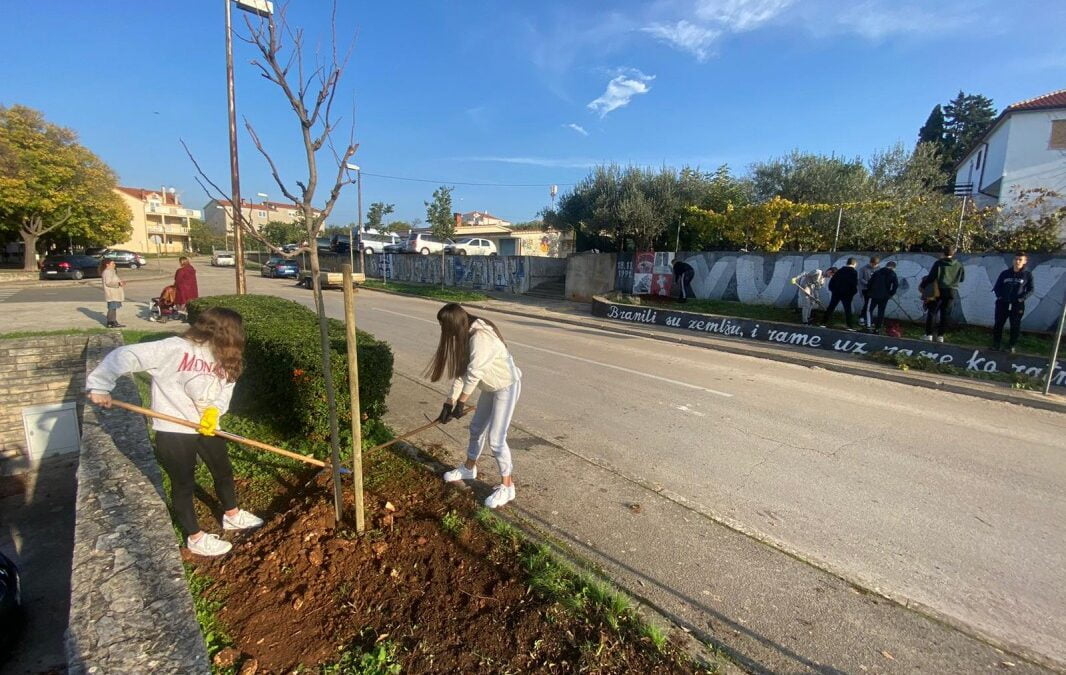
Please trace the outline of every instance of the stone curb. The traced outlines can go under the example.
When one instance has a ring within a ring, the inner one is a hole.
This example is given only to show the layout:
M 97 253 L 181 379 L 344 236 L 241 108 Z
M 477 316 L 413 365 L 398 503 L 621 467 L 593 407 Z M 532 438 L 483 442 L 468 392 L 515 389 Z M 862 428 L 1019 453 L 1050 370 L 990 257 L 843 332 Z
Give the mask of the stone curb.
M 555 315 L 549 310 L 538 312 L 503 308 L 477 302 L 461 302 L 467 307 L 527 318 L 535 318 L 562 324 L 598 329 L 628 336 L 640 337 L 705 349 L 711 349 L 744 356 L 767 359 L 790 364 L 879 379 L 892 382 L 976 397 L 994 401 L 1006 402 L 1049 411 L 1066 413 L 1066 399 L 1057 395 L 1046 397 L 1040 394 L 1010 389 L 1005 385 L 983 382 L 979 384 L 957 376 L 941 375 L 935 378 L 916 375 L 872 364 L 861 364 L 831 357 L 817 357 L 797 351 L 786 351 L 770 346 L 755 348 L 722 338 L 705 337 L 699 340 L 669 333 L 634 329 L 604 321 L 576 319 Z M 360 287 L 366 290 L 441 302 L 427 297 L 383 289 Z
M 0 286 L 5 287 L 37 288 L 39 287 L 60 288 L 74 286 L 82 286 L 93 285 L 94 282 L 99 282 L 99 279 L 94 278 L 90 279 L 74 280 L 10 280 L 4 279 L 0 275 Z M 135 283 L 146 281 L 155 281 L 172 278 L 172 274 L 167 273 L 153 276 L 139 277 L 131 279 L 125 279 L 125 281 Z

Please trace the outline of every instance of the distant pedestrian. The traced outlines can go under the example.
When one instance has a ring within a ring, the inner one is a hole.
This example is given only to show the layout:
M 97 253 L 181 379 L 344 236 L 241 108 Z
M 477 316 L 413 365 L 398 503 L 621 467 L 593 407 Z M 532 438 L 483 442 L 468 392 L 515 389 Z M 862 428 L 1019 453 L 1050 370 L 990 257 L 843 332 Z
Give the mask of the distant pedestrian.
M 188 257 L 183 256 L 179 258 L 179 268 L 175 271 L 174 284 L 176 294 L 174 302 L 179 311 L 185 312 L 185 305 L 198 297 L 198 288 L 196 275 L 196 271 Z
M 896 294 L 899 286 L 898 277 L 895 271 L 896 263 L 890 260 L 884 267 L 877 270 L 870 278 L 867 285 L 866 294 L 869 306 L 867 310 L 867 326 L 869 331 L 875 334 L 880 334 L 888 301 Z
M 114 259 L 105 259 L 100 263 L 99 270 L 102 281 L 107 309 L 106 324 L 108 328 L 124 328 L 125 326 L 117 322 L 117 312 L 121 307 L 124 300 L 124 290 L 125 282 L 119 278 Z
M 867 265 L 863 266 L 858 272 L 858 287 L 863 299 L 863 305 L 860 316 L 859 322 L 861 326 L 870 326 L 869 313 L 870 302 L 867 291 L 869 280 L 877 270 L 880 260 L 879 256 L 872 256 L 869 260 Z
M 934 325 L 937 313 L 939 313 L 939 322 L 936 327 L 935 340 L 939 342 L 944 342 L 944 337 L 952 308 L 958 297 L 958 288 L 965 278 L 965 267 L 954 258 L 955 248 L 950 246 L 944 250 L 943 257 L 933 265 L 928 276 L 929 283 L 934 285 L 933 290 L 936 298 L 926 316 L 926 329 L 924 337 L 926 341 L 934 341 Z
M 1021 329 L 1021 324 L 1025 309 L 1025 302 L 1034 290 L 1033 274 L 1027 269 L 1027 254 L 1019 251 L 1014 257 L 1012 267 L 1005 270 L 1000 274 L 993 288 L 996 299 L 992 350 L 1001 350 L 1003 329 L 1008 319 L 1010 323 L 1008 350 L 1014 353 Z
M 434 382 L 446 377 L 452 379 L 451 390 L 438 418 L 442 424 L 465 415 L 471 409 L 467 402 L 476 388 L 481 390 L 471 424 L 466 462 L 442 474 L 445 482 L 477 479 L 476 463 L 487 441 L 496 459 L 502 481 L 483 503 L 490 508 L 498 508 L 516 498 L 511 451 L 507 442 L 507 433 L 521 390 L 522 373 L 516 365 L 499 330 L 491 321 L 471 315 L 455 302 L 443 306 L 437 313 L 441 334 L 436 352 L 425 373 Z
M 823 327 L 830 327 L 832 320 L 832 316 L 838 304 L 842 304 L 847 329 L 854 330 L 852 302 L 858 290 L 858 274 L 856 269 L 857 261 L 854 257 L 848 258 L 846 266 L 838 269 L 827 284 L 831 294 L 831 299 L 823 323 Z
M 694 277 L 694 270 L 690 264 L 680 260 L 675 260 L 673 264 L 674 283 L 678 288 L 679 302 L 685 303 L 688 298 L 693 296 L 691 284 Z
M 812 323 L 811 317 L 814 307 L 823 308 L 819 297 L 819 293 L 827 280 L 831 279 L 836 271 L 836 267 L 830 267 L 824 272 L 817 268 L 793 278 L 790 282 L 798 287 L 797 298 L 797 304 L 801 312 L 801 318 L 803 325 Z

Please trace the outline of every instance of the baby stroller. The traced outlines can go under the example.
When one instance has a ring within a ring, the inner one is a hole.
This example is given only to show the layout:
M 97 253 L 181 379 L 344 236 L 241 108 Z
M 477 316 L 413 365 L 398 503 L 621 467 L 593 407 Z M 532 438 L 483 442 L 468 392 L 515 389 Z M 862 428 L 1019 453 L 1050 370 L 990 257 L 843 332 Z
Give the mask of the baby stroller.
M 159 297 L 152 298 L 150 305 L 150 321 L 165 323 L 172 319 L 182 320 L 181 313 L 175 304 L 176 294 L 176 288 L 172 285 L 168 285 L 162 291 Z

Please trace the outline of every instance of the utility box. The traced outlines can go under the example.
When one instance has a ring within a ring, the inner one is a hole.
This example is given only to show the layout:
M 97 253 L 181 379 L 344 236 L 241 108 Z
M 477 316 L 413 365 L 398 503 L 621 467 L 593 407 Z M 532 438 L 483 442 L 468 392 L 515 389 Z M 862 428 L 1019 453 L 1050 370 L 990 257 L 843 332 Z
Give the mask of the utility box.
M 80 434 L 76 402 L 70 401 L 28 407 L 22 409 L 23 425 L 25 430 L 27 454 L 31 464 L 35 465 L 47 458 L 80 450 Z

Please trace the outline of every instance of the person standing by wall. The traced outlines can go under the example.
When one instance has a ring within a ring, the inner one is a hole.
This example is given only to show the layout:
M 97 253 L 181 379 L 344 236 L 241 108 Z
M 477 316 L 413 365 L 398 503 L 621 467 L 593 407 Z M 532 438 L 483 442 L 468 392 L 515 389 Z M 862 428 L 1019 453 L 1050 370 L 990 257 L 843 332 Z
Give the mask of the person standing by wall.
M 847 330 L 855 330 L 852 313 L 852 302 L 858 290 L 858 274 L 856 269 L 857 261 L 854 257 L 847 259 L 847 264 L 836 272 L 829 281 L 828 286 L 831 293 L 831 299 L 822 326 L 830 327 L 833 314 L 838 304 L 842 304 L 845 317 L 846 326 Z
M 425 373 L 433 383 L 444 377 L 452 378 L 452 388 L 437 420 L 442 423 L 464 416 L 469 409 L 467 402 L 476 388 L 482 390 L 470 428 L 466 462 L 442 474 L 445 482 L 477 479 L 476 463 L 487 440 L 497 462 L 502 481 L 483 503 L 490 508 L 497 508 L 515 499 L 516 492 L 512 474 L 513 468 L 507 433 L 521 390 L 521 372 L 517 367 L 497 327 L 490 321 L 468 314 L 458 303 L 448 303 L 437 312 L 441 333 L 436 352 Z
M 798 287 L 797 298 L 797 304 L 801 312 L 801 319 L 803 324 L 810 324 L 812 311 L 815 306 L 822 307 L 818 294 L 827 280 L 831 279 L 836 271 L 836 267 L 830 267 L 824 273 L 819 269 L 810 271 L 793 278 L 791 282 Z
M 685 303 L 688 298 L 693 296 L 691 283 L 694 277 L 694 270 L 691 265 L 683 261 L 675 259 L 672 268 L 674 276 L 674 283 L 678 288 L 679 302 Z
M 870 276 L 865 294 L 869 305 L 867 327 L 870 333 L 880 334 L 888 301 L 896 294 L 899 286 L 898 278 L 895 269 L 896 265 L 895 261 L 889 261 L 883 268 L 879 269 Z
M 929 274 L 930 283 L 935 283 L 937 296 L 926 318 L 926 332 L 924 339 L 930 342 L 934 340 L 934 327 L 935 317 L 939 312 L 939 322 L 936 328 L 935 341 L 943 342 L 951 311 L 958 297 L 958 287 L 965 279 L 965 267 L 954 258 L 955 252 L 954 247 L 950 246 L 944 250 L 943 257 L 934 264 Z
M 859 321 L 861 326 L 869 327 L 871 325 L 870 314 L 870 301 L 868 297 L 867 290 L 870 279 L 877 270 L 880 260 L 879 256 L 872 256 L 869 260 L 867 265 L 863 266 L 858 272 L 858 288 L 863 300 L 863 305 Z
M 1004 325 L 1009 320 L 1010 326 L 1008 349 L 1013 354 L 1020 334 L 1021 324 L 1025 309 L 1025 302 L 1034 290 L 1033 274 L 1027 269 L 1027 253 L 1019 252 L 1014 255 L 1012 267 L 1005 270 L 1000 274 L 993 288 L 996 299 L 992 349 L 997 351 L 1002 348 L 1002 338 Z
M 185 311 L 185 307 L 187 303 L 198 298 L 198 288 L 196 275 L 196 271 L 188 257 L 183 256 L 179 258 L 179 268 L 175 271 L 174 284 L 176 291 L 175 304 L 179 311 Z
M 106 322 L 107 328 L 122 328 L 126 326 L 117 322 L 117 312 L 124 301 L 124 290 L 125 282 L 119 278 L 114 260 L 105 259 L 100 263 L 99 270 L 102 281 L 107 309 Z

